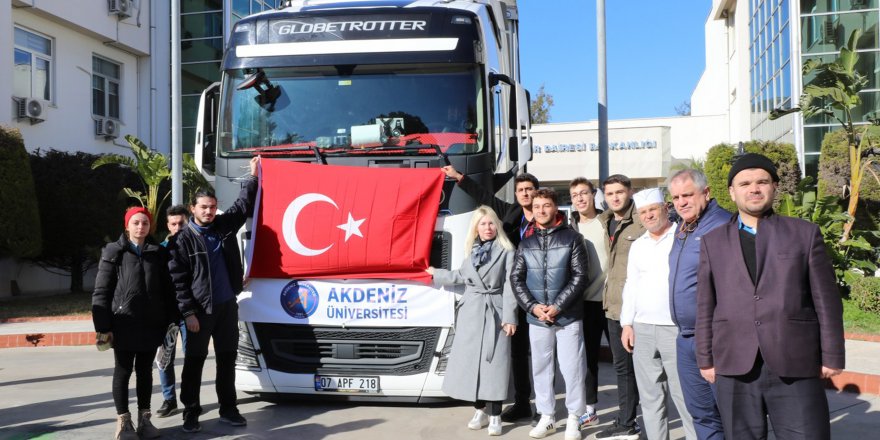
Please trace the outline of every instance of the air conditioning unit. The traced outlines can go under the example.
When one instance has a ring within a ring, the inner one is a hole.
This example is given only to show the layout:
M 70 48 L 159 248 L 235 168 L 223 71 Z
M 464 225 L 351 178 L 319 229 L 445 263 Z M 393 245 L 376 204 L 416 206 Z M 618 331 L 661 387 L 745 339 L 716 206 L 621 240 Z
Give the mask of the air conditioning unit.
M 823 43 L 830 44 L 836 44 L 837 40 L 837 25 L 833 20 L 828 20 L 824 22 L 823 35 Z
M 32 124 L 44 121 L 44 103 L 40 100 L 23 97 L 15 98 L 16 115 L 18 119 L 30 119 Z
M 106 139 L 116 139 L 119 135 L 119 122 L 115 120 L 109 119 L 95 119 L 95 136 L 102 136 Z
M 131 16 L 132 0 L 109 0 L 109 12 L 116 15 L 120 18 L 126 18 Z

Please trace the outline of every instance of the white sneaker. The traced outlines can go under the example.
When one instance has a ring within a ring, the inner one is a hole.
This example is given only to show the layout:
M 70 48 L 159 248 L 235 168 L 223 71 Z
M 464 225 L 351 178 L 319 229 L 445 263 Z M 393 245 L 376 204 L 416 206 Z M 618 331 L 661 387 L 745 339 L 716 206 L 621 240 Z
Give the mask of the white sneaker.
M 500 436 L 502 432 L 502 424 L 500 416 L 489 416 L 488 435 L 491 436 Z
M 565 436 L 564 435 L 565 440 L 581 440 L 582 438 L 580 430 L 580 417 L 574 414 L 570 414 L 567 419 L 566 425 Z
M 479 430 L 486 426 L 489 422 L 489 418 L 487 414 L 481 409 L 477 409 L 473 417 L 467 425 L 469 429 L 474 430 Z
M 555 433 L 556 429 L 555 422 L 555 418 L 550 415 L 542 415 L 536 426 L 529 432 L 529 436 L 533 438 L 543 438 L 550 434 Z

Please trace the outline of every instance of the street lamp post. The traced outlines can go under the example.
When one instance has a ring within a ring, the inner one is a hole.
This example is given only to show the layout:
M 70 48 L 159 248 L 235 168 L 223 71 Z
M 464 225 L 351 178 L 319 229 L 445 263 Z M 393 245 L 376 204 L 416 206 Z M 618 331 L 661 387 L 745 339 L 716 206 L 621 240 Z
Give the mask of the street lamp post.
M 183 183 L 182 172 L 181 120 L 180 109 L 181 109 L 180 54 L 180 1 L 175 0 L 171 2 L 171 159 L 172 205 L 182 204 L 182 187 Z
M 597 38 L 597 60 L 598 104 L 598 137 L 599 167 L 599 183 L 603 182 L 609 176 L 608 139 L 607 87 L 606 46 L 605 11 L 605 0 L 597 0 L 596 6 Z

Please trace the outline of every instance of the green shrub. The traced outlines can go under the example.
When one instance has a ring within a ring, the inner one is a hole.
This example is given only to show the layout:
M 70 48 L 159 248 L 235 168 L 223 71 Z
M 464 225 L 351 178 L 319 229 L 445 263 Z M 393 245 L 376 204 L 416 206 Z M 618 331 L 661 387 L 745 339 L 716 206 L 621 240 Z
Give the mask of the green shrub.
M 839 129 L 826 134 L 821 145 L 821 154 L 819 159 L 818 184 L 818 190 L 819 196 L 833 195 L 841 199 L 845 198 L 844 188 L 848 183 L 850 175 L 849 149 L 845 130 Z M 860 200 L 868 202 L 880 202 L 880 185 L 870 173 L 865 174 L 860 191 Z M 870 126 L 856 128 L 857 133 L 867 134 L 867 140 L 871 145 L 880 147 L 880 127 Z
M 795 146 L 792 144 L 767 141 L 750 141 L 744 144 L 744 150 L 749 153 L 756 153 L 761 154 L 767 157 L 776 165 L 778 174 L 780 178 L 778 192 L 793 195 L 796 193 L 801 177 L 800 167 Z
M 790 144 L 767 141 L 749 141 L 743 145 L 745 152 L 763 154 L 773 161 L 777 168 L 777 173 L 780 177 L 779 188 L 775 205 L 778 205 L 781 194 L 795 195 L 801 179 L 799 163 L 794 145 Z M 711 190 L 719 205 L 731 212 L 736 212 L 736 206 L 729 196 L 727 178 L 737 154 L 737 147 L 730 144 L 719 144 L 711 147 L 707 154 L 704 169 Z
M 20 133 L 17 129 L 13 129 L 0 126 L 0 208 L 0 256 L 23 257 L 31 257 L 39 254 L 42 245 L 39 213 L 33 178 L 27 152 Z
M 869 276 L 858 279 L 852 286 L 850 293 L 850 299 L 855 302 L 858 308 L 864 311 L 873 313 L 880 314 L 880 278 Z
M 129 203 L 122 194 L 122 188 L 133 183 L 131 172 L 115 165 L 92 170 L 91 165 L 99 156 L 82 152 L 46 151 L 37 150 L 29 156 L 33 172 L 37 198 L 40 208 L 44 244 L 42 252 L 35 259 L 42 267 L 55 269 L 70 276 L 70 292 L 82 291 L 84 273 L 97 262 L 101 248 L 107 241 L 115 241 L 123 230 L 123 214 Z
M 707 154 L 704 166 L 704 169 L 711 192 L 716 199 L 718 204 L 729 211 L 735 212 L 736 208 L 728 193 L 727 176 L 733 163 L 733 159 L 736 154 L 736 149 L 733 145 L 727 144 L 719 144 L 710 148 Z

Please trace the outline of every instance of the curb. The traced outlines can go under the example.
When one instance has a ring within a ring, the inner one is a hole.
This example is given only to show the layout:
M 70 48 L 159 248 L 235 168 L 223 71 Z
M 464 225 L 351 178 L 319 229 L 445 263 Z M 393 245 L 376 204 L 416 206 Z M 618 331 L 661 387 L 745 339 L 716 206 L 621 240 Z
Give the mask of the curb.
M 13 323 L 36 322 L 59 321 L 75 321 L 90 320 L 92 319 L 90 315 L 66 315 L 64 316 L 54 316 L 34 317 L 8 318 L 0 319 L 0 323 Z
M 80 346 L 93 345 L 95 341 L 95 332 L 67 332 L 63 333 L 0 335 L 0 349 L 7 348 L 61 346 Z M 840 375 L 824 380 L 826 388 L 848 393 L 880 395 L 880 375 L 847 371 L 843 371 Z M 91 316 L 85 315 L 78 316 L 52 317 L 20 318 L 12 318 L 0 321 L 4 323 L 51 321 L 69 321 L 90 320 Z M 871 335 L 847 333 L 844 335 L 848 339 L 880 343 L 880 335 Z M 600 347 L 600 361 L 611 363 L 612 358 L 610 349 L 604 345 Z
M 841 374 L 830 379 L 825 379 L 825 385 L 826 389 L 833 389 L 841 392 L 845 392 L 857 394 L 863 394 L 880 395 L 880 375 L 843 371 Z
M 57 346 L 78 346 L 91 345 L 95 343 L 95 332 L 66 332 L 64 333 L 48 333 L 0 335 L 0 349 L 5 348 L 32 347 Z
M 863 334 L 859 333 L 853 333 L 845 332 L 844 335 L 845 339 L 862 341 L 869 342 L 880 342 L 880 335 Z
M 91 345 L 95 343 L 95 332 L 91 331 L 85 332 L 66 332 L 0 335 L 0 349 L 5 348 L 9 348 L 47 346 L 78 346 Z M 49 322 L 89 321 L 92 319 L 89 314 L 77 315 L 51 316 L 11 318 L 0 319 L 0 324 L 8 323 Z

